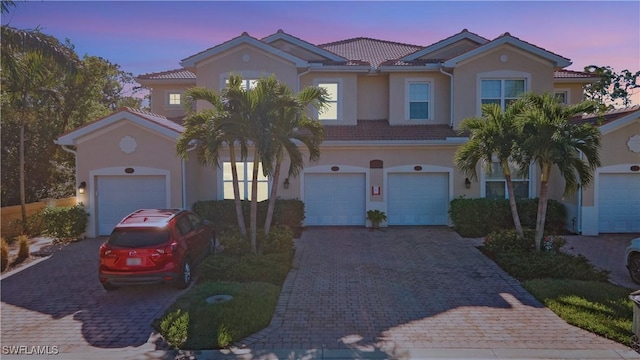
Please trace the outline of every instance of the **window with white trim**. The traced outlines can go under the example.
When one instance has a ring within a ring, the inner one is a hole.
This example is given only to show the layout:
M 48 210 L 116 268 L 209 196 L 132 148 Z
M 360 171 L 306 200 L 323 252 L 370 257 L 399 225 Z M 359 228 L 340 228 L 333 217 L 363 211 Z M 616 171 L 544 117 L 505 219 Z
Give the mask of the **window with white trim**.
M 241 83 L 241 87 L 243 90 L 252 89 L 256 87 L 258 80 L 259 79 L 245 79 L 243 78 Z M 225 84 L 228 84 L 229 80 L 227 79 L 225 79 Z
M 485 181 L 485 197 L 495 199 L 506 199 L 509 197 L 505 178 L 503 168 L 500 162 L 494 161 L 492 164 L 492 173 L 486 174 Z M 528 176 L 520 176 L 518 173 L 518 169 L 514 164 L 510 164 L 511 178 L 514 189 L 514 194 L 516 198 L 529 198 L 530 194 L 529 187 L 529 180 Z
M 503 110 L 507 108 L 510 103 L 518 99 L 526 90 L 526 83 L 525 79 L 483 79 L 481 82 L 481 104 L 498 104 Z
M 340 112 L 340 106 L 339 102 L 340 96 L 340 83 L 336 81 L 316 81 L 316 86 L 320 88 L 324 88 L 327 92 L 327 102 L 325 108 L 321 111 L 318 112 L 318 120 L 339 120 Z
M 432 82 L 425 79 L 408 79 L 405 86 L 406 94 L 406 118 L 409 120 L 427 120 L 431 119 L 432 107 Z
M 247 200 L 251 200 L 251 188 L 253 172 L 253 162 L 237 162 L 236 167 L 238 174 L 238 178 L 240 194 L 241 199 Z M 233 184 L 231 168 L 231 162 L 223 162 L 223 193 L 224 199 L 234 199 Z M 268 178 L 263 175 L 261 163 L 258 170 L 258 195 L 257 200 L 262 201 L 268 199 L 269 191 Z
M 569 100 L 569 95 L 567 90 L 557 90 L 555 91 L 554 92 L 554 96 L 557 101 L 564 105 L 567 105 Z
M 167 96 L 167 104 L 170 106 L 180 106 L 182 103 L 182 94 L 178 92 L 169 92 Z

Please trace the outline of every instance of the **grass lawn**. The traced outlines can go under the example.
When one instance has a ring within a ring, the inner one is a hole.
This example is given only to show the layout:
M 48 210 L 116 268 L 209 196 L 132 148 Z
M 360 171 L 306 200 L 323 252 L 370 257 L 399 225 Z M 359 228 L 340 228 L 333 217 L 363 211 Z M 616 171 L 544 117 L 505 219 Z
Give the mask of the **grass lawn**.
M 560 279 L 536 279 L 523 282 L 523 287 L 567 322 L 571 324 L 629 346 L 632 332 L 633 303 L 628 297 L 632 290 L 627 288 L 603 282 Z

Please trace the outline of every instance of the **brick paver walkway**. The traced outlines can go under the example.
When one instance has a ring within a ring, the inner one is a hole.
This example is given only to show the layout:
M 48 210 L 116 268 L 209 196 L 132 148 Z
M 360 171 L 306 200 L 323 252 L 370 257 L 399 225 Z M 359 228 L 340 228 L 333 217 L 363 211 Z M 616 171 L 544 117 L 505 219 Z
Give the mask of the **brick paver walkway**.
M 59 353 L 80 352 L 92 352 L 102 349 L 120 349 L 133 348 L 153 350 L 157 347 L 153 342 L 151 324 L 174 300 L 183 291 L 160 285 L 124 288 L 107 293 L 98 282 L 98 248 L 104 239 L 87 239 L 67 246 L 49 258 L 1 281 L 1 332 L 2 346 L 56 346 Z
M 269 327 L 240 343 L 251 349 L 350 349 L 366 352 L 378 351 L 399 356 L 413 349 L 531 349 L 630 350 L 624 346 L 569 325 L 537 301 L 512 278 L 480 253 L 469 239 L 461 239 L 451 228 L 390 228 L 386 231 L 371 232 L 362 228 L 309 228 L 299 241 L 294 269 L 285 284 L 276 315 Z

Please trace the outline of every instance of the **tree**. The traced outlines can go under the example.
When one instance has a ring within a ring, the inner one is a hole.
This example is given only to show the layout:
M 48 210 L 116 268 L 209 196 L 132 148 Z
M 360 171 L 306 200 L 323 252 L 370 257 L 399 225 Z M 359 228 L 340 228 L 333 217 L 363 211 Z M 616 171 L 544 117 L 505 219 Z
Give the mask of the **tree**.
M 519 236 L 524 236 L 516 204 L 515 194 L 511 177 L 511 169 L 510 165 L 515 144 L 519 141 L 519 135 L 515 122 L 517 114 L 522 111 L 520 102 L 513 102 L 504 113 L 498 104 L 486 104 L 482 106 L 482 116 L 478 118 L 469 118 L 464 120 L 461 125 L 461 131 L 469 131 L 469 140 L 456 151 L 454 161 L 461 171 L 473 179 L 478 179 L 476 170 L 478 162 L 482 162 L 487 173 L 492 172 L 492 163 L 495 155 L 502 167 L 507 187 L 510 207 L 515 228 Z
M 247 153 L 247 146 L 243 134 L 243 125 L 237 116 L 232 116 L 233 104 L 228 101 L 228 94 L 240 91 L 240 79 L 232 76 L 227 86 L 220 95 L 209 89 L 201 87 L 190 88 L 185 93 L 185 109 L 187 109 L 187 115 L 184 122 L 185 132 L 179 137 L 176 147 L 177 153 L 187 160 L 190 147 L 194 146 L 198 161 L 204 165 L 214 165 L 219 167 L 220 152 L 225 144 L 229 147 L 234 196 L 238 225 L 241 233 L 246 239 L 247 233 L 241 202 L 237 169 L 236 145 L 240 145 L 240 159 L 246 159 Z M 197 111 L 195 105 L 197 101 L 205 101 L 213 107 Z
M 565 186 L 564 192 L 567 196 L 578 190 L 579 186 L 586 186 L 590 184 L 593 178 L 593 172 L 600 164 L 599 156 L 600 138 L 600 133 L 598 129 L 590 124 L 576 124 L 569 121 L 572 117 L 584 113 L 591 113 L 597 110 L 598 106 L 597 102 L 585 101 L 574 105 L 566 106 L 559 103 L 551 93 L 538 94 L 528 93 L 519 101 L 524 103 L 525 109 L 519 116 L 518 127 L 524 136 L 517 149 L 516 159 L 523 166 L 533 163 L 538 164 L 541 173 L 540 188 L 535 235 L 535 242 L 536 248 L 539 252 L 544 231 L 551 171 L 555 165 L 564 178 Z
M 274 102 L 273 117 L 266 125 L 270 129 L 265 134 L 270 137 L 267 142 L 261 158 L 263 168 L 272 179 L 272 185 L 264 227 L 264 235 L 269 234 L 272 221 L 283 159 L 285 152 L 289 159 L 288 177 L 297 177 L 304 166 L 304 157 L 297 143 L 301 143 L 309 152 L 309 161 L 317 161 L 320 156 L 320 145 L 324 138 L 323 128 L 320 122 L 309 117 L 306 111 L 309 105 L 320 111 L 327 105 L 327 94 L 325 89 L 317 87 L 307 87 L 294 96 L 289 88 L 284 84 L 278 81 L 273 76 L 260 81 L 258 86 L 276 98 Z
M 622 105 L 626 107 L 631 105 L 631 98 L 634 89 L 640 88 L 640 84 L 638 80 L 640 76 L 640 70 L 633 73 L 626 69 L 619 73 L 614 72 L 612 68 L 608 66 L 602 66 L 590 65 L 584 68 L 585 72 L 600 77 L 599 81 L 585 86 L 584 91 L 586 99 L 596 101 L 605 107 L 605 108 L 620 104 L 616 101 L 621 100 Z

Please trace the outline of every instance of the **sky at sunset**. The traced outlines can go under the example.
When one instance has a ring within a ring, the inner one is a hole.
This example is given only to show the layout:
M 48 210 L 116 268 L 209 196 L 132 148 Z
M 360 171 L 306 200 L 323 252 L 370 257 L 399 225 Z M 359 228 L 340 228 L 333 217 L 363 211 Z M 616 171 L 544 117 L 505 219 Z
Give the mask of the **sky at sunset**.
M 17 1 L 17 6 L 2 16 L 2 23 L 23 29 L 36 28 L 61 40 L 68 38 L 81 56 L 85 54 L 99 56 L 120 65 L 122 69 L 135 75 L 178 68 L 180 60 L 240 35 L 244 31 L 257 38 L 268 36 L 279 29 L 312 43 L 319 44 L 356 37 L 367 37 L 426 46 L 466 29 L 489 39 L 494 39 L 505 32 L 573 60 L 570 70 L 581 70 L 588 65 L 612 66 L 617 73 L 624 69 L 640 71 L 640 1 L 607 2 L 603 1 L 529 1 L 525 2 L 507 1 L 413 1 L 409 2 L 365 1 L 340 2 L 334 1 L 314 1 L 292 2 L 287 1 L 235 2 L 211 1 L 182 2 L 172 1 L 45 1 Z

